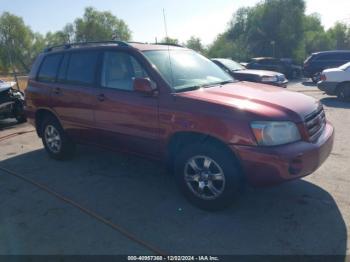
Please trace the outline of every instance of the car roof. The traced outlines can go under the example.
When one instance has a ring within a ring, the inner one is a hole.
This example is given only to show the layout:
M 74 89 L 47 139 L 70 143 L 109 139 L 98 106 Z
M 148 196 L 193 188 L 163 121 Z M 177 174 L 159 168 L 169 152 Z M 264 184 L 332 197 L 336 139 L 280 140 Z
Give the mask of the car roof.
M 173 50 L 188 49 L 179 45 L 167 44 L 155 44 L 141 43 L 131 42 L 128 44 L 132 46 L 132 47 L 141 51 L 156 50 Z
M 256 61 L 263 60 L 279 60 L 277 58 L 271 57 L 257 57 L 255 58 L 250 59 L 253 60 L 258 60 Z
M 350 51 L 350 50 L 330 50 L 328 51 L 323 51 L 312 53 L 312 55 L 328 54 L 339 53 L 349 53 Z
M 233 59 L 229 58 L 211 58 L 210 60 L 215 61 L 219 61 L 228 60 L 235 61 Z

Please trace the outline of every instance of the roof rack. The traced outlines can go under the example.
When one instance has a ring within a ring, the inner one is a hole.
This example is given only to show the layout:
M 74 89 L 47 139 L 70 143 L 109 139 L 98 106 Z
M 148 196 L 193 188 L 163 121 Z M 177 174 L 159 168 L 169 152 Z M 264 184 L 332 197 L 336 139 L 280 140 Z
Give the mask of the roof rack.
M 44 49 L 44 52 L 50 52 L 56 49 L 69 49 L 73 47 L 82 46 L 92 45 L 103 44 L 116 44 L 119 46 L 126 47 L 130 47 L 130 46 L 127 42 L 121 41 L 115 41 L 112 40 L 108 41 L 95 41 L 81 42 L 71 43 L 67 43 L 60 45 L 51 46 Z

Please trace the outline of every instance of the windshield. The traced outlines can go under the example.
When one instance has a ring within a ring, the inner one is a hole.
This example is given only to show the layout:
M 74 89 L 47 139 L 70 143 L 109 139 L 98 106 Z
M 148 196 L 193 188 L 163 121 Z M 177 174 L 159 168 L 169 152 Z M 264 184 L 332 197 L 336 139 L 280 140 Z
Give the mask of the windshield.
M 346 71 L 350 66 L 350 62 L 347 63 L 339 67 L 339 69 L 344 70 L 342 71 Z
M 240 64 L 232 60 L 228 59 L 215 59 L 221 63 L 230 70 L 233 71 L 244 70 L 245 68 Z
M 144 54 L 149 60 L 159 71 L 164 78 L 176 92 L 186 91 L 190 88 L 198 88 L 218 84 L 222 84 L 228 82 L 233 82 L 233 78 L 230 76 L 214 63 L 208 59 L 190 50 L 159 50 L 157 51 L 144 51 Z

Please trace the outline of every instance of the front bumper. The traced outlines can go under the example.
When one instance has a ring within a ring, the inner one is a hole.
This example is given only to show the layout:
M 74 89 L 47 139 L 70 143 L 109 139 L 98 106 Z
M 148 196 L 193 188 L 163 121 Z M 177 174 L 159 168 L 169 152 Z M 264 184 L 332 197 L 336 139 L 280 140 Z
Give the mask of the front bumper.
M 272 85 L 280 87 L 286 88 L 288 83 L 288 80 L 284 80 L 286 81 L 280 82 L 271 83 Z
M 313 143 L 302 141 L 287 145 L 272 147 L 242 146 L 232 145 L 232 150 L 237 153 L 240 159 L 243 170 L 249 183 L 255 186 L 268 186 L 303 177 L 313 173 L 327 158 L 332 150 L 334 137 L 334 129 L 332 125 L 327 123 L 323 132 L 317 141 Z
M 273 82 L 260 82 L 263 84 L 271 85 L 281 87 L 286 88 L 289 81 L 287 79 L 283 81 Z
M 321 81 L 317 83 L 318 88 L 322 91 L 329 95 L 336 95 L 336 89 L 338 84 L 337 82 Z

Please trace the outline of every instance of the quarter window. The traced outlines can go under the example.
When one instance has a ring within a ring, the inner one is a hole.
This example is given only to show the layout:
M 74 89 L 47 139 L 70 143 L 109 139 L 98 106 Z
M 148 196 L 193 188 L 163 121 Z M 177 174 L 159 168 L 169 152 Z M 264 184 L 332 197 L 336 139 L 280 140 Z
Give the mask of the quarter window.
M 138 61 L 127 53 L 110 51 L 104 53 L 102 71 L 101 82 L 101 86 L 111 88 L 122 90 L 131 91 L 133 90 L 133 80 L 136 78 L 143 78 L 148 77 L 147 74 Z
M 44 82 L 55 82 L 58 69 L 62 56 L 62 54 L 55 54 L 57 55 L 53 55 L 47 56 L 45 57 L 40 69 L 38 76 L 38 80 Z

